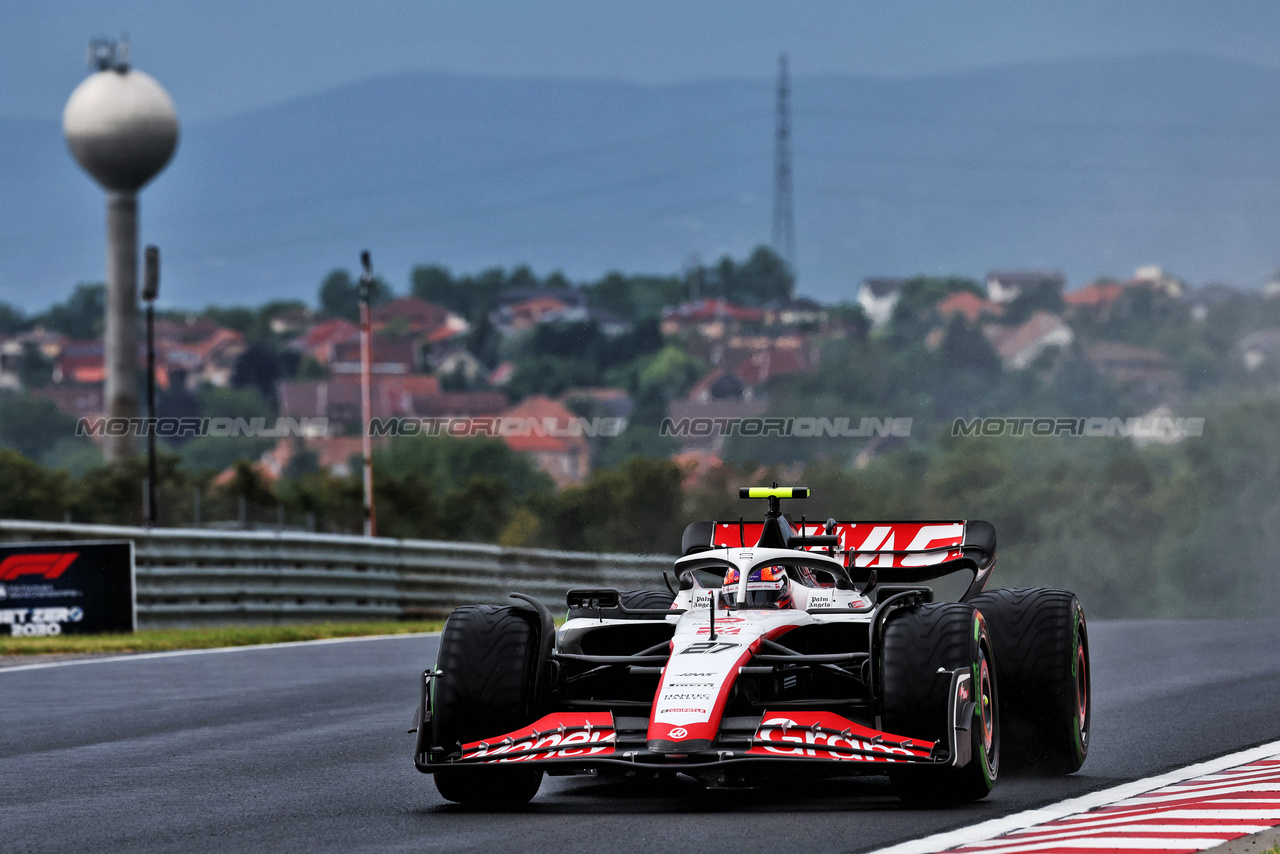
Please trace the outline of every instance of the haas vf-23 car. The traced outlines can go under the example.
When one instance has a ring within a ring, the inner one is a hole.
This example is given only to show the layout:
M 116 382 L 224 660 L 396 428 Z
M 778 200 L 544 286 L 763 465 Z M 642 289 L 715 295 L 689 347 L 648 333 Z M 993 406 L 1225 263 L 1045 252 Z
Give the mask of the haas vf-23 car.
M 985 796 L 997 780 L 1004 759 L 1042 773 L 1071 773 L 1086 759 L 1091 721 L 1088 640 L 1084 615 L 1076 596 L 1056 589 L 1024 589 L 984 591 L 996 558 L 996 531 L 987 521 L 794 523 L 781 512 L 781 499 L 808 498 L 807 488 L 742 488 L 741 497 L 769 502 L 762 522 L 695 522 L 687 527 L 674 569 L 677 590 L 570 589 L 567 619 L 557 632 L 551 612 L 534 598 L 513 593 L 519 604 L 463 606 L 445 623 L 435 664 L 424 672 L 415 720 L 415 766 L 433 777 L 445 799 L 484 808 L 524 803 L 536 794 L 544 774 L 689 775 L 711 786 L 731 786 L 782 775 L 887 775 L 900 798 L 927 803 L 968 802 Z M 972 577 L 959 602 L 935 602 L 930 581 L 963 571 Z

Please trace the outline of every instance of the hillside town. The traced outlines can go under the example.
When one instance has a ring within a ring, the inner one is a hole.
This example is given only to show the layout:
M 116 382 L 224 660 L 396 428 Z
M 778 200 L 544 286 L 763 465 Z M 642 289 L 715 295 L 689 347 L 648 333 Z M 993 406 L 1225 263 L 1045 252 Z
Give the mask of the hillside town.
M 1074 366 L 1118 392 L 1129 414 L 1142 415 L 1180 407 L 1198 381 L 1178 350 L 1136 339 L 1127 318 L 1141 318 L 1146 331 L 1186 323 L 1212 330 L 1223 308 L 1252 301 L 1280 305 L 1280 281 L 1252 295 L 1220 284 L 1194 289 L 1157 266 L 1140 267 L 1127 279 L 1099 279 L 1071 289 L 1062 275 L 1051 271 L 994 270 L 982 281 L 871 277 L 850 290 L 853 299 L 832 305 L 791 294 L 791 281 L 764 249 L 737 269 L 727 258 L 718 283 L 669 281 L 646 288 L 638 279 L 575 287 L 555 276 L 539 281 L 525 269 L 488 283 L 488 301 L 459 301 L 457 283 L 439 289 L 439 302 L 414 294 L 385 298 L 372 309 L 372 412 L 374 419 L 520 419 L 536 427 L 500 436 L 511 451 L 527 457 L 560 488 L 583 482 L 598 465 L 619 462 L 605 441 L 567 427 L 585 418 L 609 416 L 636 429 L 692 419 L 743 419 L 795 409 L 798 381 L 854 371 L 874 383 L 875 366 L 833 362 L 851 341 L 892 353 L 944 353 L 960 346 L 975 365 L 996 359 L 1001 374 L 1055 376 Z M 309 465 L 343 477 L 355 471 L 361 432 L 360 330 L 350 306 L 332 298 L 346 280 L 336 272 L 322 290 L 320 307 L 285 301 L 261 308 L 165 312 L 155 323 L 156 375 L 163 417 L 257 416 L 324 425 L 310 434 L 222 447 L 223 455 L 188 458 L 186 466 L 215 468 L 215 483 L 232 479 L 238 454 L 251 453 L 255 472 L 273 484 L 305 458 Z M 103 343 L 52 311 L 0 335 L 0 390 L 46 402 L 71 419 L 96 419 L 103 415 Z M 1280 326 L 1258 326 L 1266 312 L 1253 312 L 1237 338 L 1224 343 L 1242 376 L 1267 372 L 1280 348 Z M 724 464 L 728 435 L 683 436 L 648 443 L 674 457 L 693 484 Z M 844 450 L 847 461 L 860 466 L 895 443 L 871 442 Z M 754 263 L 765 269 L 764 284 L 731 286 Z M 687 297 L 655 306 L 653 296 L 663 289 Z M 839 415 L 884 415 L 865 408 Z

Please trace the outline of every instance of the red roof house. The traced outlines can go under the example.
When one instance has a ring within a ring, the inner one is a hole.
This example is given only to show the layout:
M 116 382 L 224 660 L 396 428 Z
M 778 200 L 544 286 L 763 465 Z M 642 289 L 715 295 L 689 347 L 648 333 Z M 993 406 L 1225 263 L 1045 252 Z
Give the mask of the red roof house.
M 547 397 L 533 396 L 502 414 L 502 439 L 512 450 L 532 457 L 536 465 L 550 476 L 560 488 L 583 480 L 589 472 L 589 447 L 586 439 L 579 435 L 554 435 L 558 433 L 568 433 L 577 416 L 561 404 Z
M 952 294 L 938 303 L 936 309 L 940 316 L 945 320 L 958 313 L 964 316 L 969 323 L 973 323 L 983 316 L 988 315 L 998 317 L 1002 315 L 1004 311 L 1002 306 L 969 291 L 960 291 Z

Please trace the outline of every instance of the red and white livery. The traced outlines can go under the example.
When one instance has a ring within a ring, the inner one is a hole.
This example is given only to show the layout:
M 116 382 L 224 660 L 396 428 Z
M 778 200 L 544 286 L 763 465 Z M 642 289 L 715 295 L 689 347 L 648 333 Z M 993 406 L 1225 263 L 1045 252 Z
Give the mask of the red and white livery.
M 803 766 L 817 775 L 887 774 L 902 797 L 935 803 L 983 798 L 999 777 L 1001 713 L 1029 701 L 1016 682 L 1044 682 L 1018 673 L 1013 652 L 1010 675 L 1000 669 L 1003 626 L 1021 622 L 1019 608 L 1040 607 L 1062 591 L 983 591 L 995 562 L 995 529 L 981 521 L 795 523 L 781 512 L 781 499 L 808 497 L 808 489 L 775 487 L 742 489 L 742 497 L 769 501 L 763 522 L 695 522 L 687 528 L 668 591 L 569 590 L 569 617 L 558 630 L 546 606 L 527 596 L 517 605 L 460 607 L 445 625 L 435 666 L 423 673 L 421 702 L 416 715 L 415 765 L 433 776 L 444 797 L 465 803 L 498 805 L 526 800 L 535 794 L 544 771 L 660 775 L 676 771 L 719 786 L 743 783 Z M 1074 694 L 1054 720 L 1070 737 L 1044 740 L 1071 771 L 1083 760 L 1090 718 L 1085 623 L 1073 596 L 1074 607 L 1052 627 L 1073 644 L 1062 665 Z M 928 580 L 966 571 L 971 579 L 959 602 L 936 602 Z

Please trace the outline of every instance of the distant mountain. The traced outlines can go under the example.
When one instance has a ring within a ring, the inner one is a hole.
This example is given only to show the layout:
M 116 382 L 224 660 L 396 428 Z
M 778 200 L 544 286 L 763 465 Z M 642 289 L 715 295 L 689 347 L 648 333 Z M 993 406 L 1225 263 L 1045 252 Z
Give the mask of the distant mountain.
M 184 126 L 176 160 L 142 196 L 143 239 L 164 250 L 164 302 L 189 306 L 295 297 L 313 300 L 321 278 L 334 266 L 354 267 L 363 247 L 395 286 L 403 290 L 413 263 L 440 263 L 459 271 L 522 263 L 584 279 L 611 270 L 668 272 L 727 253 L 741 256 L 770 236 L 774 93 L 771 81 L 727 80 L 654 87 L 608 82 L 503 79 L 415 73 L 382 77 L 240 115 Z M 1194 283 L 1215 280 L 1256 288 L 1280 263 L 1280 72 L 1198 56 L 1163 56 L 1022 65 L 909 81 L 840 76 L 801 77 L 793 81 L 796 235 L 801 291 L 825 298 L 849 297 L 863 276 L 953 272 L 979 277 L 991 268 L 1029 267 L 1062 269 L 1074 286 L 1097 274 L 1128 275 L 1138 264 L 1157 263 Z M 64 297 L 76 281 L 102 279 L 103 196 L 72 163 L 55 122 L 0 120 L 0 299 L 35 308 Z

